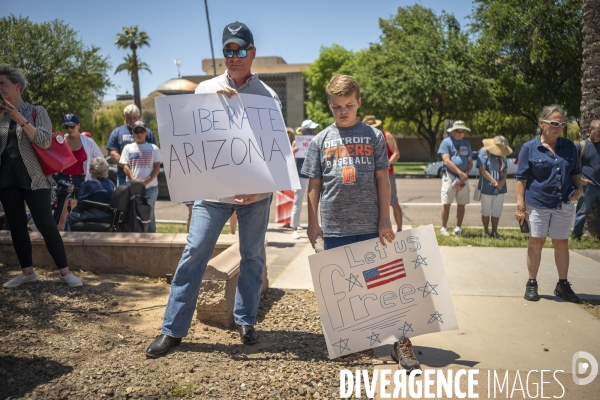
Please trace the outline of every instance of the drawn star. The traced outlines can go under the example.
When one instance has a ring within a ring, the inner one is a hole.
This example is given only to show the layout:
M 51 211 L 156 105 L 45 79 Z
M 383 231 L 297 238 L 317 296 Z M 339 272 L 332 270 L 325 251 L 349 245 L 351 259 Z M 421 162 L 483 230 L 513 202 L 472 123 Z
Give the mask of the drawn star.
M 379 339 L 379 334 L 377 334 L 374 332 L 372 332 L 371 336 L 370 336 L 366 338 L 370 340 L 370 346 L 374 346 L 372 345 L 377 342 L 377 343 L 381 343 L 381 341 Z
M 430 315 L 431 317 L 428 323 L 429 324 L 430 324 L 434 321 L 437 320 L 442 323 L 443 323 L 442 317 L 441 319 L 442 314 L 440 314 L 437 310 L 435 313 Z
M 346 280 L 349 282 L 349 291 L 351 291 L 354 286 L 355 285 L 360 286 L 358 287 L 363 288 L 362 284 L 358 281 L 358 275 L 353 275 L 355 274 L 351 273 L 350 277 L 345 279 Z
M 408 324 L 406 321 L 403 326 L 398 329 L 402 331 L 402 336 L 407 336 L 405 335 L 409 332 L 414 332 L 414 330 L 412 328 L 412 324 Z
M 339 348 L 339 353 L 341 354 L 346 350 L 350 351 L 349 347 L 347 346 L 348 344 L 349 339 L 341 339 L 337 342 L 332 344 L 334 346 L 335 346 Z
M 417 289 L 423 292 L 423 298 L 427 297 L 429 294 L 433 294 L 438 295 L 437 291 L 434 289 L 438 286 L 437 284 L 433 285 L 432 285 L 427 281 L 425 286 L 424 287 L 420 287 Z
M 415 265 L 414 269 L 418 268 L 419 266 L 423 265 L 427 266 L 428 264 L 425 262 L 426 258 L 424 258 L 420 255 L 418 255 L 416 260 L 412 261 Z

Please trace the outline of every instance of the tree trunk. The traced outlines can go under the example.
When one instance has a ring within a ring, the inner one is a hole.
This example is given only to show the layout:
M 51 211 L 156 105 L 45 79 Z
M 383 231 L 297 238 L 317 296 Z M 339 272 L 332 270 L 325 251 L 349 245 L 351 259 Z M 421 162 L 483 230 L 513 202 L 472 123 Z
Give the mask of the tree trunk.
M 600 0 L 583 0 L 582 6 L 583 22 L 583 33 L 582 88 L 581 116 L 580 133 L 584 138 L 587 134 L 591 121 L 596 119 L 600 119 Z M 597 236 L 600 229 L 597 225 L 597 220 L 596 213 L 599 211 L 594 207 L 587 217 L 585 229 L 590 235 Z
M 140 94 L 139 81 L 138 69 L 136 49 L 132 47 L 133 57 L 133 64 L 132 77 L 134 88 L 134 99 L 135 105 L 139 108 L 140 112 L 140 116 L 142 115 L 141 98 Z

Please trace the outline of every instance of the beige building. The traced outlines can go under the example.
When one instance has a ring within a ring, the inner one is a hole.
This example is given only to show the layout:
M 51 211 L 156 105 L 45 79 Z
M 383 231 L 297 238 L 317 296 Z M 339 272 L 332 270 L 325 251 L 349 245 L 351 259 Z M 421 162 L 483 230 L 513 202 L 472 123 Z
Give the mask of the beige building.
M 311 64 L 287 64 L 283 58 L 274 56 L 256 57 L 253 62 L 252 71 L 258 73 L 261 80 L 273 89 L 278 95 L 282 104 L 282 113 L 287 126 L 295 128 L 300 126 L 305 117 L 306 86 L 302 72 L 308 69 Z M 212 59 L 203 59 L 202 68 L 206 75 L 199 75 L 185 76 L 175 79 L 171 79 L 163 83 L 147 97 L 141 100 L 144 113 L 149 112 L 155 113 L 154 98 L 162 96 L 194 93 L 196 86 L 201 82 L 213 78 L 214 69 Z M 219 58 L 216 62 L 216 69 L 217 75 L 224 73 L 225 69 L 224 61 Z

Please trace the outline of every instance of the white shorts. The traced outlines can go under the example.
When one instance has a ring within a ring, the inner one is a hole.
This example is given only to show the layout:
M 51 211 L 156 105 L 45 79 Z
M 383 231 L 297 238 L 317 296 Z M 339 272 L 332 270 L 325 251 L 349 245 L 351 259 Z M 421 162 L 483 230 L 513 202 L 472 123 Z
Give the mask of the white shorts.
M 575 215 L 575 204 L 570 204 L 562 203 L 562 209 L 554 210 L 543 209 L 534 207 L 529 204 L 525 204 L 529 215 L 530 232 L 528 235 L 535 238 L 542 238 L 549 237 L 552 239 L 568 239 L 571 227 L 572 227 Z
M 469 204 L 470 201 L 468 180 L 463 189 L 459 190 L 452 187 L 452 183 L 455 178 L 451 177 L 447 173 L 442 176 L 441 199 L 442 204 L 453 204 L 455 197 L 457 205 L 464 205 Z
M 481 194 L 481 215 L 485 217 L 489 217 L 490 215 L 495 218 L 501 217 L 504 200 L 504 193 L 496 195 L 489 195 Z

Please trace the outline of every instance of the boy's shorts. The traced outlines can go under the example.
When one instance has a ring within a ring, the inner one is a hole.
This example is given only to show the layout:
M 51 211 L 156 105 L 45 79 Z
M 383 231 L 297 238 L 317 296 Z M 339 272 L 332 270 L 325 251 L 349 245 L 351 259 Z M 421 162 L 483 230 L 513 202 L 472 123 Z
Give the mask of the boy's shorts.
M 370 234 L 354 235 L 339 237 L 324 237 L 325 246 L 325 250 L 327 250 L 339 247 L 346 245 L 380 237 L 378 233 L 372 233 Z
M 388 174 L 389 178 L 391 191 L 391 199 L 390 204 L 391 206 L 398 205 L 399 205 L 399 203 L 397 195 L 396 178 L 394 174 Z
M 469 187 L 468 182 L 460 191 L 452 187 L 452 183 L 455 178 L 450 176 L 447 172 L 442 177 L 441 200 L 443 204 L 452 204 L 455 198 L 458 205 L 465 205 L 470 203 L 469 195 Z
M 526 203 L 526 206 L 529 216 L 530 233 L 527 235 L 536 238 L 542 238 L 549 237 L 552 239 L 568 239 L 571 227 L 572 227 L 575 215 L 575 204 L 570 204 L 562 203 L 562 209 L 558 210 L 552 210 L 537 208 Z
M 496 195 L 481 195 L 481 215 L 485 217 L 489 217 L 490 215 L 495 218 L 500 218 L 502 211 L 504 200 L 504 193 Z

